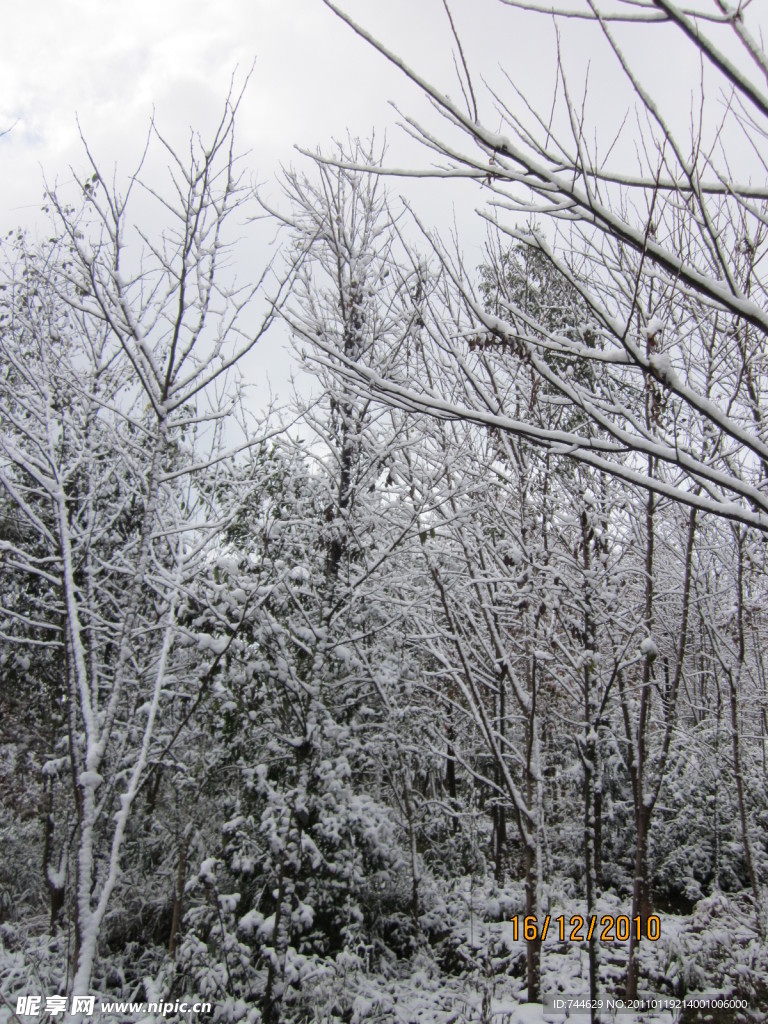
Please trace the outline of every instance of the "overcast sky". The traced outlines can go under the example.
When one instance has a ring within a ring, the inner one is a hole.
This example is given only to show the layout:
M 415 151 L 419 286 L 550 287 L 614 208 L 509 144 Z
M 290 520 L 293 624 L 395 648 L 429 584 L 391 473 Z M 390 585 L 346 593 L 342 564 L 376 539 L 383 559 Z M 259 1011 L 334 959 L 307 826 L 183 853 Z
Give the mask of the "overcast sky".
M 226 0 L 215 5 L 199 0 L 134 0 L 129 9 L 114 0 L 34 0 L 12 6 L 5 21 L 3 60 L 0 64 L 0 126 L 15 126 L 2 143 L 2 224 L 25 219 L 40 201 L 40 167 L 51 177 L 64 177 L 68 165 L 82 161 L 76 119 L 101 160 L 132 163 L 140 149 L 153 107 L 162 130 L 182 141 L 190 125 L 205 131 L 219 114 L 234 69 L 240 78 L 255 61 L 254 73 L 239 123 L 240 144 L 253 152 L 252 163 L 261 179 L 272 175 L 279 163 L 294 160 L 293 145 L 327 146 L 330 137 L 391 127 L 396 119 L 386 100 L 409 95 L 405 83 L 345 27 L 319 0 Z M 348 5 L 358 18 L 380 30 L 429 72 L 450 68 L 450 41 L 436 1 L 354 0 Z M 477 0 L 477 9 L 494 9 L 493 0 Z
M 43 176 L 66 183 L 70 166 L 83 167 L 77 121 L 102 167 L 130 170 L 140 154 L 153 108 L 160 128 L 177 144 L 182 144 L 191 125 L 205 133 L 218 119 L 233 71 L 239 79 L 256 62 L 239 121 L 239 141 L 267 195 L 276 194 L 275 177 L 281 164 L 302 161 L 293 146 L 329 148 L 331 138 L 387 133 L 392 161 L 409 164 L 429 162 L 396 128 L 397 115 L 387 101 L 393 98 L 406 113 L 428 111 L 418 92 L 317 0 L 133 0 L 130 6 L 116 0 L 28 0 L 4 10 L 3 60 L 0 64 L 0 128 L 14 126 L 0 141 L 0 230 L 39 223 Z M 545 110 L 555 79 L 554 31 L 550 20 L 511 11 L 496 0 L 453 0 L 451 7 L 474 75 L 500 81 L 500 64 L 535 104 Z M 451 55 L 454 46 L 441 0 L 346 0 L 343 6 L 421 71 L 458 96 Z M 599 37 L 594 27 L 570 24 L 563 48 L 577 88 L 591 59 L 591 107 L 593 119 L 609 127 L 620 122 L 629 97 L 617 73 L 598 56 Z M 670 46 L 661 45 L 659 33 L 637 28 L 632 37 L 633 50 L 659 95 L 678 98 L 681 115 L 687 116 L 690 90 L 698 73 L 670 34 Z M 423 185 L 410 191 L 427 223 L 448 226 L 455 217 L 469 251 L 468 262 L 480 262 L 482 233 L 472 215 L 478 192 L 469 185 L 459 190 Z M 262 365 L 282 387 L 287 371 L 277 343 L 263 354 Z M 410 187 L 398 181 L 397 192 Z
M 278 192 L 273 182 L 282 164 L 302 161 L 293 146 L 329 148 L 332 137 L 376 134 L 397 143 L 396 116 L 387 100 L 397 98 L 406 107 L 412 94 L 399 74 L 379 59 L 318 0 L 225 0 L 214 5 L 202 0 L 134 0 L 129 7 L 115 0 L 33 0 L 12 6 L 4 13 L 4 53 L 0 68 L 0 128 L 13 127 L 0 141 L 0 228 L 4 233 L 20 224 L 46 231 L 42 214 L 43 176 L 66 186 L 71 171 L 85 166 L 77 121 L 98 163 L 108 174 L 115 165 L 124 173 L 132 169 L 141 153 L 153 108 L 160 129 L 177 145 L 183 145 L 191 125 L 205 134 L 218 120 L 233 72 L 239 84 L 250 67 L 255 65 L 238 122 L 239 148 L 250 151 L 249 166 L 270 199 Z M 349 6 L 360 19 L 380 30 L 429 73 L 450 71 L 450 41 L 438 1 L 352 0 Z M 288 365 L 277 342 L 263 347 L 262 364 L 283 394 Z M 441 216 L 440 203 L 431 202 L 430 217 Z M 478 0 L 478 8 L 493 9 L 495 0 Z

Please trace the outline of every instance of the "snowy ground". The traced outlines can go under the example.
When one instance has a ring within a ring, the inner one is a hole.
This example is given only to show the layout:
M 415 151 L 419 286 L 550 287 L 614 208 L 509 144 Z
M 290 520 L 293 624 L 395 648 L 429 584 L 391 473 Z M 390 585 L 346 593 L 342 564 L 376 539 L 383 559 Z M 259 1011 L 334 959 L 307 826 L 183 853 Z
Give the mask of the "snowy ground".
M 583 1003 L 590 993 L 587 942 L 563 941 L 556 921 L 585 913 L 578 899 L 551 899 L 545 909 L 553 924 L 542 946 L 542 1004 L 526 1004 L 526 952 L 520 908 L 523 895 L 520 885 L 483 893 L 465 885 L 445 894 L 424 916 L 425 934 L 430 936 L 409 959 L 381 959 L 373 970 L 367 955 L 342 954 L 334 960 L 316 961 L 300 986 L 302 1007 L 292 1004 L 290 1018 L 316 1024 L 560 1024 L 588 1024 L 591 1015 Z M 599 945 L 601 1024 L 759 1024 L 768 1020 L 766 958 L 766 944 L 758 939 L 747 913 L 740 916 L 736 902 L 718 894 L 701 901 L 689 917 L 660 913 L 660 938 L 640 943 L 640 997 L 653 1003 L 640 1013 L 621 1007 L 628 943 L 616 941 Z M 5 956 L 0 1007 L 0 1024 L 61 1020 L 43 1013 L 36 1017 L 14 1015 L 18 983 L 43 976 L 28 963 L 36 954 L 19 951 Z M 241 1021 L 256 1024 L 260 1018 L 254 1002 L 228 998 L 213 1000 L 213 1014 L 199 1017 L 199 1024 Z M 134 1024 L 169 1021 L 198 1024 L 198 1015 L 107 1014 L 95 1012 L 94 1024 Z M 687 1001 L 747 1000 L 748 1010 L 674 1006 L 683 992 Z M 597 905 L 597 915 L 613 917 L 627 912 L 625 904 L 609 892 Z M 146 980 L 143 991 L 160 1000 L 167 982 Z M 299 958 L 308 969 L 312 958 Z
M 572 1004 L 589 996 L 588 944 L 559 941 L 556 927 L 542 946 L 542 988 L 545 1004 L 526 1004 L 525 944 L 521 939 L 522 918 L 516 929 L 511 919 L 488 922 L 488 904 L 483 914 L 472 914 L 462 936 L 453 933 L 454 955 L 466 958 L 467 970 L 460 978 L 436 969 L 434 961 L 425 957 L 424 966 L 410 975 L 385 981 L 379 976 L 355 979 L 352 1024 L 461 1024 L 562 1024 L 566 1021 L 585 1024 L 590 1020 L 589 1009 Z M 685 991 L 684 1000 L 714 1003 L 739 997 L 730 986 L 709 986 L 690 951 L 697 946 L 732 945 L 737 927 L 718 933 L 716 926 L 701 934 L 697 918 L 660 914 L 661 928 L 659 941 L 641 943 L 640 997 L 653 1005 L 639 1012 L 621 1008 L 628 944 L 618 941 L 600 946 L 600 1021 L 624 1024 L 735 1024 L 768 1020 L 768 1009 L 751 998 L 746 1014 L 733 1009 L 683 1007 L 675 993 Z M 583 906 L 576 901 L 564 901 L 549 908 L 552 919 L 583 913 Z M 615 915 L 624 912 L 617 898 L 606 894 L 598 906 L 599 914 Z

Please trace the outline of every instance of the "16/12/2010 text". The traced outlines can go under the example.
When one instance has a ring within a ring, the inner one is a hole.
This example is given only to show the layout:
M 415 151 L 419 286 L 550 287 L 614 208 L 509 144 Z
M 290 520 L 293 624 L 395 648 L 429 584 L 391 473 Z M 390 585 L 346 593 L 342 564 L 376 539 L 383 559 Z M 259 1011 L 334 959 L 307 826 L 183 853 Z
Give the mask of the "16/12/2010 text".
M 646 939 L 657 942 L 661 935 L 660 918 L 656 915 L 651 915 L 645 918 L 638 916 L 631 918 L 626 915 L 593 915 L 553 916 L 548 914 L 540 920 L 535 916 L 515 917 L 511 919 L 514 942 L 522 938 L 527 941 L 545 941 L 548 936 L 555 937 L 561 942 L 590 942 L 594 937 L 601 942 L 626 942 L 634 935 L 636 940 Z

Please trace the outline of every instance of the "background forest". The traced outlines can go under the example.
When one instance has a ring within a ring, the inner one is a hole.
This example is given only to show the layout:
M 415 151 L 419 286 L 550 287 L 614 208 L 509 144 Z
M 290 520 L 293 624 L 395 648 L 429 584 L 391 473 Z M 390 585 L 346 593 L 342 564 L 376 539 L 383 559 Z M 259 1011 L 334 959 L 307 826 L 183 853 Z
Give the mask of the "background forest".
M 738 183 L 718 142 L 735 124 L 765 155 L 768 62 L 741 14 L 722 2 L 701 19 L 663 0 L 619 1 L 613 18 L 589 5 L 644 113 L 639 170 L 616 172 L 594 151 L 564 76 L 555 97 L 568 115 L 570 137 L 496 102 L 510 135 L 488 131 L 456 36 L 462 106 L 403 66 L 446 119 L 445 140 L 409 122 L 440 160 L 428 174 L 472 178 L 490 223 L 483 265 L 466 267 L 458 238 L 448 247 L 387 191 L 386 152 L 354 140 L 283 174 L 277 209 L 255 194 L 233 136 L 239 98 L 232 92 L 215 135 L 176 152 L 153 125 L 149 145 L 164 153 L 170 172 L 161 188 L 138 174 L 111 184 L 86 148 L 76 196 L 49 188 L 45 238 L 14 231 L 0 245 L 0 1020 L 13 1020 L 18 996 L 92 994 L 111 1001 L 209 1000 L 214 1022 L 516 1021 L 519 1004 L 568 996 L 594 1000 L 584 1019 L 609 1020 L 596 1003 L 607 996 L 736 998 L 744 1009 L 643 1013 L 642 1021 L 765 1020 L 768 1012 L 768 684 L 765 659 L 768 514 L 766 184 Z M 677 30 L 728 85 L 730 101 L 710 140 L 706 119 L 681 143 L 622 55 L 613 27 L 640 18 Z M 266 331 L 286 330 L 306 380 L 290 405 L 254 416 L 246 387 Z M 257 217 L 272 217 L 282 244 L 273 264 L 257 271 L 238 260 L 238 240 Z M 705 37 L 703 29 L 733 37 L 755 80 Z

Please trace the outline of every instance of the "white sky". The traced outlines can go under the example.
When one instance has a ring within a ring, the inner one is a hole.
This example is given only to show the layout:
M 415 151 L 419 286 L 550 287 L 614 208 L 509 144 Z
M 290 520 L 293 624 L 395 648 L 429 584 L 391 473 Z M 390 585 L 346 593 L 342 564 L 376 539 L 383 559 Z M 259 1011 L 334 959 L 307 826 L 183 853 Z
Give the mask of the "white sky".
M 394 162 L 423 165 L 429 159 L 395 129 L 397 116 L 387 101 L 393 98 L 405 112 L 429 112 L 416 90 L 317 0 L 135 0 L 127 7 L 123 0 L 27 0 L 4 10 L 3 60 L 0 64 L 0 128 L 15 126 L 0 142 L 0 232 L 41 222 L 42 174 L 66 183 L 70 166 L 84 166 L 75 115 L 102 168 L 130 171 L 140 154 L 153 107 L 160 127 L 175 143 L 183 143 L 192 125 L 204 134 L 217 119 L 235 67 L 241 75 L 256 61 L 239 122 L 239 141 L 267 195 L 278 193 L 273 182 L 281 164 L 302 161 L 293 146 L 329 148 L 331 138 L 386 132 Z M 499 82 L 499 63 L 538 106 L 545 110 L 555 78 L 554 34 L 550 20 L 515 13 L 494 0 L 452 0 L 451 7 L 474 74 Z M 458 89 L 451 61 L 452 40 L 440 0 L 346 0 L 343 6 L 428 77 L 434 78 L 456 97 Z M 593 58 L 591 108 L 598 124 L 618 124 L 629 96 L 619 76 L 598 58 L 595 27 L 570 25 L 563 48 L 576 85 Z M 480 263 L 482 231 L 472 214 L 478 191 L 429 185 L 411 186 L 398 180 L 392 188 L 410 193 L 427 223 L 448 226 L 455 217 L 468 250 L 468 263 Z M 632 44 L 658 95 L 680 98 L 679 108 L 685 116 L 698 71 L 675 47 L 659 48 L 659 33 L 635 28 Z M 288 364 L 277 340 L 262 350 L 260 372 L 268 372 L 283 395 Z
M 0 128 L 14 126 L 0 141 L 0 233 L 20 225 L 44 231 L 42 177 L 66 185 L 70 168 L 83 169 L 84 161 L 77 120 L 103 172 L 133 170 L 142 151 L 152 109 L 161 130 L 177 145 L 184 145 L 191 125 L 204 135 L 218 120 L 233 71 L 239 80 L 256 61 L 238 125 L 239 148 L 250 151 L 249 164 L 268 197 L 278 192 L 273 182 L 281 164 L 303 161 L 293 146 L 329 147 L 332 137 L 368 136 L 373 128 L 395 141 L 395 116 L 387 98 L 410 95 L 399 75 L 371 52 L 318 0 L 225 0 L 214 5 L 206 0 L 134 0 L 129 7 L 116 0 L 29 0 L 4 11 L 4 52 L 0 67 Z M 350 6 L 360 18 L 399 34 L 406 25 L 405 52 L 433 71 L 449 53 L 445 35 L 438 42 L 430 25 L 440 5 L 431 0 L 379 2 L 375 0 L 354 0 Z M 263 347 L 260 369 L 267 372 L 284 398 L 289 361 L 282 355 L 280 338 Z M 149 173 L 160 173 L 162 168 L 150 166 Z M 252 257 L 263 263 L 267 253 Z
M 82 164 L 76 117 L 99 160 L 130 168 L 141 151 L 149 117 L 154 107 L 160 128 L 182 143 L 190 125 L 204 132 L 218 118 L 233 70 L 243 73 L 256 62 L 239 126 L 241 147 L 252 151 L 251 163 L 260 180 L 270 179 L 279 164 L 295 160 L 294 145 L 327 147 L 331 138 L 388 130 L 389 142 L 396 141 L 395 115 L 387 101 L 394 96 L 407 108 L 415 97 L 400 75 L 352 34 L 319 0 L 226 0 L 215 5 L 199 0 L 134 0 L 127 16 L 125 5 L 114 0 L 74 0 L 64 5 L 51 0 L 32 0 L 12 6 L 4 15 L 4 53 L 0 68 L 0 127 L 16 125 L 0 144 L 0 230 L 34 219 L 42 198 L 41 167 L 49 178 L 66 179 L 67 166 Z M 427 73 L 451 74 L 449 34 L 438 0 L 351 0 L 347 7 L 363 22 L 373 26 Z M 464 1 L 463 12 L 496 14 L 496 0 Z

